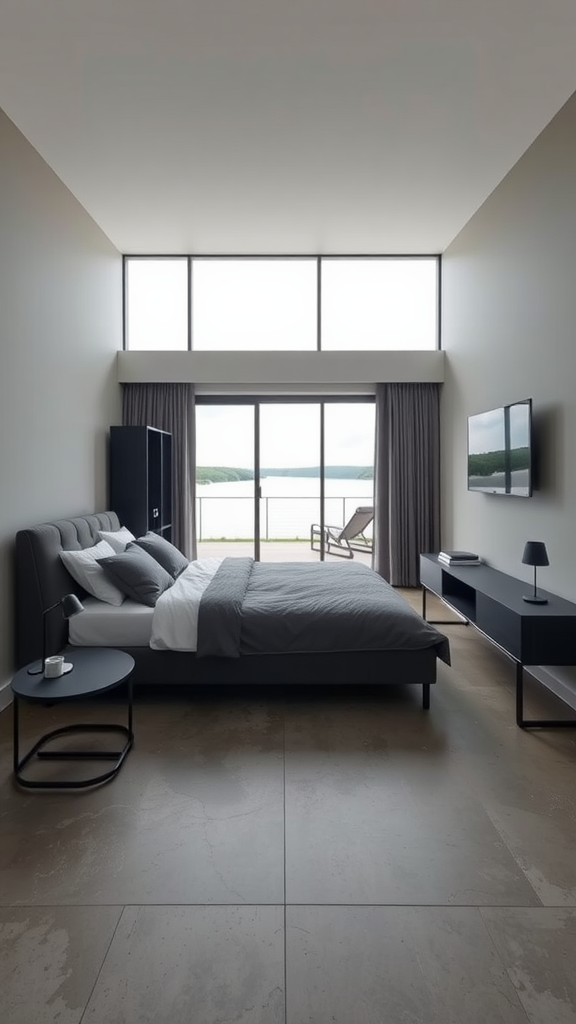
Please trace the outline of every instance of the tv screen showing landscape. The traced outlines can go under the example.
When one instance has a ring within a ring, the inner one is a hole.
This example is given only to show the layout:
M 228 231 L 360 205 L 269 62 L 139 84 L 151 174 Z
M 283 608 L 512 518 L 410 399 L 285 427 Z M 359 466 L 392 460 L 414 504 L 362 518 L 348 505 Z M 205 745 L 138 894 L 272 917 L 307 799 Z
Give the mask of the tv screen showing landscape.
M 493 494 L 505 494 L 528 497 L 532 494 L 531 469 L 531 399 L 468 417 L 468 489 Z

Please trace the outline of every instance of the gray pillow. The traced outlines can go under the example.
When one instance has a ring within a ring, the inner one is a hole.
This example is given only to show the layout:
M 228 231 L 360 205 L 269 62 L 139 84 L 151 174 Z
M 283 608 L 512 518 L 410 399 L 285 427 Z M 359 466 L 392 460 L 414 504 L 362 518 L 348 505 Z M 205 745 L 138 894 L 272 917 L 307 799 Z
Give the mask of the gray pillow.
M 134 542 L 156 560 L 170 575 L 175 580 L 189 564 L 188 559 L 172 544 L 164 538 L 157 534 L 152 532 L 148 532 L 143 536 L 138 538 Z
M 159 563 L 145 551 L 134 543 L 130 543 L 124 552 L 98 559 L 99 563 L 107 576 L 123 594 L 132 599 L 147 606 L 154 607 L 160 595 L 172 585 L 174 580 Z

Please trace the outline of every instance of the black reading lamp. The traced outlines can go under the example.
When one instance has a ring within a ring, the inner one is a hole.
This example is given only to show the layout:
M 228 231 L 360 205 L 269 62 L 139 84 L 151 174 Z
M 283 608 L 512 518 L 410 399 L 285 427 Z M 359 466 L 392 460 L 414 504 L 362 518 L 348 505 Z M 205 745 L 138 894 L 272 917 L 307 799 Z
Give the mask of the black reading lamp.
M 59 601 L 54 604 L 43 611 L 43 637 L 42 660 L 34 663 L 28 668 L 28 674 L 43 674 L 45 669 L 47 638 L 46 633 L 46 624 L 48 614 L 60 606 L 64 618 L 68 619 L 84 610 L 84 607 L 77 596 L 71 593 L 66 595 Z M 69 663 L 65 663 L 64 673 L 71 671 L 73 666 Z
M 544 604 L 548 602 L 548 598 L 537 595 L 536 578 L 536 570 L 537 566 L 545 566 L 550 565 L 545 544 L 542 542 L 532 541 L 526 542 L 522 558 L 523 563 L 534 567 L 534 585 L 533 594 L 525 596 L 523 596 L 523 600 L 529 603 Z

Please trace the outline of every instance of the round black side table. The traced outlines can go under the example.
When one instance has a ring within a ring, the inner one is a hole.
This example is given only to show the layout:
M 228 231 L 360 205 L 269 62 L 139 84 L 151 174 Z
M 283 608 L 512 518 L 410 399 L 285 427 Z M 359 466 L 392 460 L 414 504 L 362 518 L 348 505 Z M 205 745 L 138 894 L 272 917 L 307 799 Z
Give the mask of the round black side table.
M 14 776 L 18 785 L 30 789 L 80 789 L 100 785 L 115 778 L 133 744 L 133 697 L 131 676 L 134 666 L 134 659 L 125 652 L 111 648 L 78 648 L 66 649 L 66 658 L 73 663 L 73 669 L 65 675 L 54 678 L 46 678 L 42 675 L 29 675 L 26 665 L 15 674 L 11 686 L 14 695 L 13 708 L 13 756 Z M 75 700 L 99 694 L 116 687 L 127 680 L 127 725 L 113 724 L 73 724 L 53 730 L 43 735 L 22 758 L 19 752 L 20 743 L 19 736 L 20 699 L 26 702 L 51 704 Z M 35 756 L 44 760 L 113 760 L 113 766 L 103 773 L 82 780 L 67 780 L 29 781 L 22 776 L 22 770 Z M 113 751 L 61 750 L 44 750 L 45 746 L 58 737 L 79 733 L 99 733 L 112 732 L 120 734 L 126 740 L 121 749 Z

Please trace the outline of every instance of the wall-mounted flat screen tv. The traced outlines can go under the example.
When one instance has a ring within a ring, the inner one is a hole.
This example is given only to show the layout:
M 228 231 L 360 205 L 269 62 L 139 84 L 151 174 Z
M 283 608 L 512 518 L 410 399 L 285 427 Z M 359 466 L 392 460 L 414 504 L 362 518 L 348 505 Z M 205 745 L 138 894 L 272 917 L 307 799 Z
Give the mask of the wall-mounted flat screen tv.
M 486 493 L 530 497 L 533 489 L 532 470 L 532 399 L 528 399 L 468 417 L 468 490 Z

